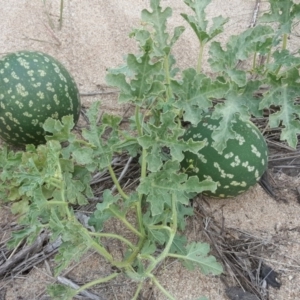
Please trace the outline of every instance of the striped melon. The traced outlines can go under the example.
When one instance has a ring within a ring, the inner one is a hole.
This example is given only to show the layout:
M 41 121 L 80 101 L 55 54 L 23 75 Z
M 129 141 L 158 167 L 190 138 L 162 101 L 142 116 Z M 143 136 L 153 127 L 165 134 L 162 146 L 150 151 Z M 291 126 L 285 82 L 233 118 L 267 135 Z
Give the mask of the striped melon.
M 267 146 L 264 138 L 256 126 L 251 121 L 244 121 L 238 118 L 236 121 L 232 121 L 232 128 L 235 132 L 235 139 L 229 139 L 225 148 L 221 154 L 211 145 L 213 141 L 212 136 L 213 130 L 219 127 L 219 120 L 213 119 L 208 113 L 197 126 L 188 128 L 183 138 L 185 140 L 192 139 L 196 141 L 206 141 L 206 146 L 201 149 L 197 155 L 190 152 L 185 152 L 185 157 L 181 164 L 184 172 L 190 175 L 197 175 L 200 180 L 211 179 L 216 182 L 218 186 L 215 192 L 206 191 L 204 194 L 210 196 L 220 198 L 234 197 L 248 190 L 251 186 L 255 185 L 267 168 L 268 156 Z
M 44 53 L 31 51 L 21 51 L 8 54 L 0 59 L 0 135 L 2 139 L 9 143 L 17 145 L 24 144 L 39 144 L 45 142 L 45 133 L 42 126 L 46 119 L 50 117 L 61 120 L 64 115 L 72 115 L 75 125 L 78 120 L 81 106 L 77 85 L 72 77 L 62 64 L 52 57 Z

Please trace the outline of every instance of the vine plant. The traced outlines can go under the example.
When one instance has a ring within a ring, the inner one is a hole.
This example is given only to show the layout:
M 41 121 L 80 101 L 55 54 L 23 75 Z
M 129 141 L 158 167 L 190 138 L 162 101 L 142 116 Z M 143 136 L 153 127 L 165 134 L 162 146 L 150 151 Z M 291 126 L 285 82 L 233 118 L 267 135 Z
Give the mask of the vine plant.
M 221 33 L 228 19 L 221 17 L 214 18 L 209 28 L 204 10 L 211 0 L 183 0 L 191 9 L 192 15 L 182 14 L 183 19 L 190 25 L 199 41 L 199 57 L 195 68 L 178 70 L 172 50 L 184 30 L 183 26 L 176 27 L 171 34 L 167 28 L 167 19 L 173 14 L 170 7 L 163 9 L 159 0 L 150 0 L 150 10 L 142 10 L 143 27 L 132 30 L 131 36 L 139 45 L 139 54 L 128 54 L 122 67 L 109 70 L 106 79 L 108 84 L 120 88 L 119 103 L 130 103 L 136 109 L 130 121 L 130 130 L 125 130 L 120 125 L 122 118 L 104 113 L 99 124 L 99 102 L 94 102 L 88 111 L 89 127 L 82 130 L 82 139 L 78 139 L 72 131 L 74 125 L 71 117 L 66 116 L 60 121 L 49 119 L 44 124 L 45 131 L 49 133 L 46 144 L 37 146 L 27 145 L 25 151 L 14 151 L 3 145 L 0 154 L 0 199 L 12 202 L 12 211 L 20 215 L 19 221 L 25 228 L 15 233 L 8 246 L 15 247 L 24 239 L 31 244 L 42 231 L 49 230 L 53 241 L 60 237 L 63 241 L 55 258 L 57 275 L 73 261 L 77 261 L 90 249 L 94 249 L 117 270 L 103 278 L 96 279 L 76 290 L 58 285 L 49 286 L 49 294 L 56 299 L 70 299 L 79 292 L 94 285 L 112 280 L 124 273 L 138 283 L 133 299 L 137 299 L 145 280 L 151 280 L 168 299 L 175 299 L 159 282 L 155 275 L 155 268 L 168 257 L 179 259 L 189 269 L 199 267 L 204 274 L 220 274 L 223 268 L 210 253 L 209 245 L 201 242 L 188 243 L 182 231 L 185 227 L 185 217 L 193 214 L 188 200 L 204 190 L 214 190 L 217 184 L 209 180 L 201 181 L 196 177 L 188 177 L 179 167 L 186 151 L 197 153 L 203 146 L 205 142 L 183 141 L 181 137 L 185 130 L 182 121 L 194 124 L 200 122 L 203 111 L 213 108 L 213 117 L 222 119 L 220 126 L 214 133 L 215 148 L 221 151 L 234 133 L 231 128 L 231 123 L 238 115 L 245 119 L 262 116 L 264 110 L 271 106 L 275 108 L 269 117 L 269 127 L 283 126 L 281 138 L 294 148 L 297 144 L 297 135 L 300 130 L 299 115 L 300 109 L 296 101 L 300 94 L 299 75 L 300 60 L 299 55 L 288 50 L 288 37 L 299 16 L 300 5 L 289 1 L 270 0 L 270 11 L 262 16 L 258 25 L 230 38 L 225 47 L 213 40 Z M 117 190 L 117 194 L 105 189 L 102 199 L 89 219 L 89 226 L 93 227 L 94 231 L 81 224 L 74 213 L 73 206 L 87 204 L 93 193 L 90 184 L 92 172 L 108 170 Z M 113 157 L 121 153 L 126 153 L 133 157 L 138 157 L 141 168 L 138 187 L 132 191 L 124 190 L 118 181 L 111 164 Z M 132 240 L 112 232 L 103 231 L 104 223 L 112 218 L 117 218 L 137 238 Z M 127 250 L 123 260 L 116 259 L 104 245 L 107 238 L 119 240 Z M 214 76 L 207 76 L 202 70 L 203 50 L 209 44 L 209 63 Z M 252 60 L 250 68 L 241 67 L 241 62 Z M 261 97 L 256 96 L 261 87 L 265 87 Z M 128 217 L 134 213 L 136 220 L 132 223 Z M 265 58 L 264 63 L 259 65 L 259 57 Z

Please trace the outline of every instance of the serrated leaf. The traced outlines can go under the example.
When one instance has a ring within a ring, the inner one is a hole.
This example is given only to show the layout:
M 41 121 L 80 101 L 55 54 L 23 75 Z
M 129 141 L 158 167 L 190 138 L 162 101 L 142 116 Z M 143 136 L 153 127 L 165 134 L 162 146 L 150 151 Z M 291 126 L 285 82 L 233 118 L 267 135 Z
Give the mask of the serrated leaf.
M 89 142 L 92 149 L 94 150 L 91 158 L 89 162 L 93 159 L 94 165 L 98 166 L 99 169 L 103 169 L 110 165 L 114 151 L 113 146 L 116 140 L 114 128 L 111 133 L 105 142 L 102 136 L 108 126 L 107 124 L 98 125 L 97 123 L 99 115 L 99 111 L 100 103 L 95 101 L 91 106 L 87 112 L 88 117 L 90 122 L 90 129 L 83 129 L 82 134 L 85 139 Z M 75 153 L 79 150 L 75 150 Z M 92 165 L 90 168 L 92 169 Z
M 187 254 L 185 255 L 177 255 L 177 257 L 182 259 L 187 262 L 187 264 L 183 263 L 190 269 L 194 269 L 195 267 L 199 267 L 203 274 L 208 275 L 208 274 L 219 275 L 223 272 L 223 268 L 221 264 L 217 262 L 215 257 L 208 254 L 210 250 L 210 248 L 209 244 L 205 243 L 196 242 L 192 242 L 192 243 L 186 246 Z
M 147 240 L 144 244 L 142 249 L 140 253 L 143 255 L 152 255 L 156 250 L 156 245 L 152 242 L 149 240 Z
M 141 17 L 143 21 L 152 24 L 155 30 L 155 41 L 157 44 L 157 50 L 162 51 L 161 56 L 165 50 L 167 55 L 169 51 L 168 39 L 169 35 L 166 31 L 166 22 L 168 18 L 172 15 L 172 9 L 168 6 L 164 11 L 160 5 L 160 0 L 151 0 L 150 5 L 152 12 L 151 12 L 147 10 L 146 9 L 142 10 Z
M 209 78 L 202 74 L 197 74 L 196 70 L 192 68 L 182 71 L 182 82 L 172 81 L 171 85 L 173 92 L 177 95 L 178 99 L 174 104 L 177 108 L 183 111 L 183 117 L 184 121 L 189 122 L 195 125 L 198 124 L 202 117 L 202 112 L 212 106 L 212 99 L 222 98 L 229 87 L 227 83 L 222 83 L 218 81 L 213 81 Z
M 73 289 L 69 287 L 63 285 L 57 284 L 52 284 L 47 287 L 47 291 L 49 295 L 50 296 L 54 299 L 61 300 L 72 300 L 75 294 Z
M 181 138 L 185 131 L 180 127 L 176 121 L 177 116 L 176 112 L 170 110 L 160 114 L 160 124 L 148 124 L 148 127 L 150 134 L 146 134 L 138 138 L 137 140 L 142 147 L 148 150 L 148 154 L 146 158 L 148 165 L 148 169 L 153 172 L 157 171 L 162 167 L 163 163 L 164 152 L 161 150 L 165 147 L 168 148 L 170 152 L 170 156 L 171 160 L 182 161 L 184 157 L 183 152 L 188 150 L 188 149 L 194 153 L 199 151 L 203 147 L 205 143 L 203 142 L 195 142 L 191 140 L 187 141 L 182 140 Z
M 73 151 L 72 155 L 76 162 L 81 165 L 88 165 L 93 163 L 93 149 L 89 147 L 83 147 L 85 146 L 78 148 Z
M 187 238 L 185 236 L 176 234 L 174 238 L 169 252 L 171 253 L 175 253 L 185 255 L 187 254 L 186 246 L 187 242 Z
M 295 18 L 299 18 L 300 4 L 297 4 L 292 1 L 287 1 L 269 0 L 270 6 L 270 12 L 263 14 L 260 18 L 260 22 L 265 22 L 267 23 L 272 22 L 280 23 L 279 34 L 288 34 L 291 32 L 293 23 Z
M 247 59 L 256 52 L 260 53 L 262 55 L 267 54 L 270 50 L 273 44 L 273 29 L 269 26 L 258 25 L 258 26 L 248 29 L 239 35 L 230 37 L 226 45 L 226 50 L 224 50 L 219 42 L 212 42 L 209 51 L 210 57 L 208 60 L 214 72 L 222 72 L 225 74 L 240 87 L 245 85 L 247 81 L 246 72 L 243 70 L 237 68 L 238 63 Z
M 200 44 L 204 44 L 210 41 L 224 30 L 223 25 L 228 22 L 229 18 L 224 18 L 221 16 L 216 17 L 212 19 L 212 25 L 208 30 L 208 22 L 206 19 L 206 15 L 205 10 L 207 6 L 212 0 L 184 0 L 185 3 L 195 12 L 195 16 L 184 14 L 180 14 L 189 24 L 195 33 L 199 40 Z
M 171 206 L 171 198 L 172 194 L 176 196 L 176 199 L 183 204 L 188 204 L 189 196 L 188 198 L 188 193 L 193 192 L 201 193 L 204 189 L 212 190 L 216 190 L 216 183 L 208 180 L 199 183 L 199 179 L 193 176 L 188 179 L 186 174 L 178 173 L 180 166 L 178 161 L 167 161 L 164 165 L 162 170 L 158 172 L 154 172 L 150 174 L 145 178 L 142 179 L 140 184 L 138 188 L 137 187 L 138 192 L 147 195 L 147 200 L 151 205 L 151 212 L 153 217 L 162 213 L 164 208 L 164 205 Z
M 103 198 L 102 202 L 97 204 L 97 210 L 100 212 L 102 212 L 108 209 L 109 209 L 110 206 L 118 202 L 120 198 L 120 196 L 119 195 L 113 196 L 111 191 L 106 189 L 103 193 Z
M 298 84 L 299 73 L 298 69 L 293 68 L 288 72 L 285 73 L 286 77 L 284 78 L 277 78 L 275 75 L 269 74 L 269 78 L 270 88 L 264 95 L 261 101 L 260 105 L 260 109 L 267 108 L 272 105 L 276 105 L 280 108 L 277 111 L 269 116 L 269 124 L 271 128 L 278 127 L 281 121 L 284 127 L 282 130 L 280 138 L 282 140 L 286 140 L 291 147 L 296 148 L 298 141 L 297 137 L 300 132 L 300 121 L 296 118 L 300 116 L 300 105 L 296 104 L 296 100 L 300 92 L 299 83 Z
M 63 116 L 61 121 L 56 119 L 48 118 L 45 122 L 43 126 L 43 128 L 47 133 L 51 133 L 51 135 L 46 135 L 46 137 L 45 137 L 47 141 L 52 140 L 56 140 L 62 142 L 72 139 L 76 136 L 70 132 L 72 131 L 72 130 L 75 124 L 74 123 L 72 114 L 67 116 Z

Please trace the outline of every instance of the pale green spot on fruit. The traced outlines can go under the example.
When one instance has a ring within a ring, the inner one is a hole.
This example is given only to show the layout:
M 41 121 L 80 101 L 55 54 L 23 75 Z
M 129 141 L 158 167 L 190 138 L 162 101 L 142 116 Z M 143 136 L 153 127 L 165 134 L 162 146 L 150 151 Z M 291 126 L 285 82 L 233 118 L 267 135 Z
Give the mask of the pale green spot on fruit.
M 37 94 L 37 95 L 40 99 L 44 99 L 45 97 L 43 92 L 39 91 Z
M 56 105 L 59 105 L 60 101 L 59 103 L 58 96 L 56 95 L 57 94 L 53 95 L 53 99 Z
M 216 130 L 218 126 L 214 126 L 216 125 L 212 126 L 214 125 L 209 125 L 206 127 L 212 131 Z
M 247 168 L 248 172 L 253 172 L 255 169 L 255 167 L 253 166 L 248 165 Z
M 41 86 L 41 82 L 38 82 L 31 85 L 36 88 L 40 88 Z
M 58 115 L 59 116 L 58 112 L 56 112 L 52 114 L 51 117 L 51 118 L 56 119 L 58 119 Z
M 229 178 L 233 178 L 235 176 L 232 174 L 227 174 L 220 166 L 217 162 L 214 162 L 213 165 L 216 169 L 217 168 L 220 173 L 220 176 L 223 178 L 227 178 L 225 177 Z
M 34 75 L 34 71 L 33 70 L 29 70 L 28 72 L 27 70 L 27 74 L 32 77 Z
M 3 80 L 6 84 L 7 82 L 8 84 L 9 80 L 8 78 L 4 78 Z
M 234 156 L 233 152 L 230 152 L 224 155 L 225 159 L 228 159 Z
M 15 103 L 21 110 L 24 106 L 25 105 L 21 102 L 17 100 L 16 102 L 15 100 Z
M 254 145 L 251 145 L 251 152 L 255 154 L 256 156 L 260 158 L 261 156 L 261 154 L 258 150 Z
M 31 122 L 32 125 L 37 126 L 39 123 L 38 119 L 33 119 Z
M 47 82 L 46 86 L 48 91 L 50 91 L 54 93 L 55 91 L 55 89 L 53 87 L 51 82 Z
M 241 162 L 240 158 L 237 156 L 234 157 L 234 163 L 233 161 L 230 165 L 233 167 L 239 166 Z
M 32 107 L 34 103 L 33 102 L 32 100 L 29 100 L 28 105 L 30 107 Z
M 11 127 L 8 125 L 7 124 L 6 129 L 9 131 L 11 131 Z
M 32 117 L 32 113 L 31 115 L 30 113 L 26 111 L 26 112 L 23 113 L 24 116 L 31 118 Z
M 6 122 L 4 118 L 2 117 L 0 117 L 0 119 L 4 126 L 5 124 L 6 126 Z M 1 129 L 1 131 L 2 131 L 2 130 Z
M 239 145 L 243 145 L 245 142 L 245 138 L 239 134 L 236 134 L 236 138 L 239 144 Z
M 252 133 L 256 135 L 259 140 L 260 136 L 260 132 L 259 132 L 257 128 L 257 130 L 253 129 L 252 128 Z
M 234 186 L 237 186 L 246 187 L 247 185 L 245 181 L 240 182 L 236 181 L 232 181 L 230 184 Z
M 30 67 L 29 62 L 25 59 L 21 57 L 18 57 L 17 60 L 21 66 L 25 68 L 25 69 L 29 69 Z
M 18 83 L 17 85 L 16 83 L 16 89 L 17 93 L 21 95 L 23 97 L 29 96 L 27 95 L 29 94 L 26 90 L 26 89 L 22 84 Z
M 47 73 L 43 70 L 38 70 L 39 75 L 42 77 L 46 76 Z
M 0 102 L 0 107 L 3 109 L 5 109 L 5 104 L 2 102 Z M 0 99 L 2 99 L 1 96 L 0 94 Z
M 51 109 L 51 105 L 49 103 L 46 107 L 47 110 L 50 110 Z
M 17 80 L 21 79 L 20 78 L 14 71 L 12 72 L 11 73 L 11 77 Z

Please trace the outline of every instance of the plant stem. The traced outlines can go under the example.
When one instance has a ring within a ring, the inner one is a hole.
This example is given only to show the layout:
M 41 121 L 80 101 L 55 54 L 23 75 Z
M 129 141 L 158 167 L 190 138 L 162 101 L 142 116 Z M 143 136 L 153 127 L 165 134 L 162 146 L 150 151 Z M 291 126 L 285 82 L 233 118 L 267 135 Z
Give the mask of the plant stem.
M 134 295 L 132 299 L 133 300 L 137 300 L 140 292 L 142 288 L 143 284 L 143 282 L 140 282 L 138 285 L 138 286 Z
M 201 72 L 202 68 L 202 63 L 204 48 L 205 44 L 204 43 L 200 43 L 199 55 L 198 56 L 197 66 L 196 70 L 198 74 Z
M 126 200 L 129 198 L 127 194 L 125 194 L 119 183 L 117 178 L 115 174 L 111 165 L 109 165 L 108 168 L 110 175 L 120 195 Z
M 166 55 L 164 59 L 164 69 L 166 78 L 167 92 L 167 97 L 166 102 L 171 98 L 172 98 L 173 93 L 171 87 L 171 82 L 169 68 L 170 68 L 169 63 L 169 55 Z
M 173 300 L 177 300 L 162 286 L 156 278 L 154 275 L 152 278 L 152 280 L 154 283 L 159 289 L 162 293 L 170 299 Z
M 253 71 L 255 70 L 256 66 L 256 65 L 257 51 L 256 53 L 255 51 L 253 58 L 253 63 L 252 67 Z
M 142 234 L 136 229 L 121 215 L 112 207 L 109 207 L 109 209 L 119 220 L 123 222 L 126 227 L 134 233 L 141 238 L 144 238 L 144 235 Z
M 138 134 L 140 136 L 144 135 L 143 134 L 143 129 L 141 125 L 139 116 L 140 110 L 139 106 L 136 106 L 135 111 L 135 118 Z
M 286 50 L 287 46 L 288 34 L 283 34 L 282 49 L 282 50 Z M 281 64 L 277 69 L 275 73 L 277 75 L 278 75 L 282 66 Z
M 63 13 L 64 1 L 62 0 L 60 2 L 60 17 L 59 28 L 61 31 L 62 27 L 63 17 Z
M 134 249 L 136 248 L 130 241 L 123 237 L 119 235 L 111 233 L 105 233 L 93 232 L 89 232 L 90 235 L 95 236 L 101 238 L 101 237 L 112 238 L 120 240 L 126 244 L 131 248 Z
M 168 242 L 165 247 L 163 251 L 161 253 L 155 260 L 155 261 L 151 263 L 147 269 L 146 268 L 145 274 L 149 274 L 148 275 L 150 278 L 152 276 L 150 274 L 160 261 L 162 261 L 168 254 L 174 239 L 177 229 L 177 214 L 176 199 L 174 194 L 172 194 L 172 216 L 171 220 L 172 220 L 171 228 L 169 229 L 170 233 L 170 236 Z
M 136 248 L 127 259 L 123 262 L 117 263 L 116 266 L 120 268 L 125 267 L 131 266 L 134 261 L 142 248 L 144 244 L 145 238 L 147 237 L 143 236 L 145 237 L 140 238 L 138 244 Z
M 282 49 L 283 50 L 287 49 L 288 34 L 284 34 L 283 36 Z
M 117 277 L 120 273 L 114 273 L 106 277 L 97 279 L 86 284 L 82 286 L 74 292 L 76 292 L 74 295 L 74 296 L 82 291 L 87 289 L 97 284 L 104 283 L 109 281 Z

